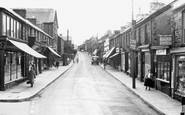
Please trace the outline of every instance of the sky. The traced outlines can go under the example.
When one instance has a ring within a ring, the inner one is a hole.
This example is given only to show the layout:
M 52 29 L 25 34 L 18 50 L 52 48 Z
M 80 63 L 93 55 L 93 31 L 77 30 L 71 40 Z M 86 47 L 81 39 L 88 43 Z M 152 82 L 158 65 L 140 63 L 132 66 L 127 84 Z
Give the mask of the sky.
M 57 12 L 58 22 L 59 26 L 58 33 L 64 35 L 62 36 L 67 36 L 67 30 L 69 30 L 69 34 L 72 38 L 72 42 L 77 45 L 81 45 L 85 40 L 98 36 L 98 38 L 100 38 L 109 30 L 113 31 L 116 30 L 120 30 L 122 26 L 126 25 L 129 21 L 130 23 L 132 19 L 132 0 L 15 0 L 0 0 L 1 6 L 9 8 L 52 8 L 56 10 Z M 137 0 L 133 0 L 133 9 L 134 15 L 139 12 L 139 8 L 142 13 L 147 13 L 149 12 L 150 2 L 154 1 L 155 0 Z M 173 1 L 174 0 L 156 0 L 155 1 L 162 2 L 166 4 L 167 4 Z

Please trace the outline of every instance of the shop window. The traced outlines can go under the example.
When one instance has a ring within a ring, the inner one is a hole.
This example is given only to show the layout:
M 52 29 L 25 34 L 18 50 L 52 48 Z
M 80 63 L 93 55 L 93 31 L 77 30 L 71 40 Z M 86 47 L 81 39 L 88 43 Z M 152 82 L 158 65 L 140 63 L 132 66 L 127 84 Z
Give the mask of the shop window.
M 161 79 L 162 80 L 169 81 L 170 79 L 170 56 L 168 55 L 163 55 L 159 56 L 158 54 L 157 59 L 157 78 Z
M 5 84 L 15 80 L 19 79 L 23 77 L 21 73 L 22 72 L 21 65 L 21 56 L 22 54 L 18 52 L 8 52 L 8 50 L 5 54 L 5 60 L 4 71 L 5 75 L 4 73 L 5 80 Z
M 145 52 L 145 57 L 143 58 L 145 63 L 145 67 L 144 65 L 145 69 L 145 76 L 150 68 L 151 70 L 151 57 L 150 52 Z
M 178 72 L 177 81 L 177 91 L 178 91 L 183 94 L 185 94 L 185 56 L 180 56 L 178 59 L 178 69 L 177 74 Z
M 11 74 L 10 73 L 10 69 L 11 65 L 10 67 L 11 63 L 11 60 L 10 62 L 11 58 L 11 52 L 6 52 L 5 56 L 5 60 L 4 63 L 5 61 L 4 69 L 5 75 L 4 73 L 5 83 L 6 83 L 11 80 L 10 76 Z

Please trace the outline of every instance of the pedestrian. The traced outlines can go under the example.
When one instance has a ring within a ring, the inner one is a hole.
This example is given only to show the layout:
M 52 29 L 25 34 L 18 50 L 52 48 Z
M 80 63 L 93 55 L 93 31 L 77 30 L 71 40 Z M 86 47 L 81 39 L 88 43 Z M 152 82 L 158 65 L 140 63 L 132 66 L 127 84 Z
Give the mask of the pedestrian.
M 79 61 L 79 58 L 77 56 L 76 60 L 78 64 Z
M 56 61 L 56 67 L 58 70 L 59 65 L 59 61 Z
M 144 78 L 144 82 L 145 90 L 147 90 L 148 89 L 149 91 L 152 86 L 153 88 L 154 83 L 152 79 L 153 75 L 151 72 L 151 69 L 149 69 L 147 74 L 146 74 Z
M 105 70 L 107 65 L 107 61 L 106 57 L 103 61 L 104 68 Z
M 33 87 L 34 81 L 34 77 L 35 75 L 33 65 L 30 61 L 29 66 L 28 77 L 28 81 L 25 83 L 30 84 L 31 84 L 31 87 Z

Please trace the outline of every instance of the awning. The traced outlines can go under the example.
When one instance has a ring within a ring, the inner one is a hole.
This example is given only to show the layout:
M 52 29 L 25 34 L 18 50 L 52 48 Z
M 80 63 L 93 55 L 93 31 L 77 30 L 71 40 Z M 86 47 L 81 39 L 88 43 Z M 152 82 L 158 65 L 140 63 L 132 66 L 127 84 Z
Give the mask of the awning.
M 97 50 L 96 48 L 92 54 L 95 55 L 96 55 L 97 51 Z
M 106 58 L 107 55 L 110 50 L 106 52 L 103 56 L 103 58 Z
M 53 50 L 52 48 L 48 47 L 49 50 L 54 54 L 59 57 L 61 57 L 58 53 Z
M 106 56 L 106 58 L 108 58 L 114 50 L 116 48 L 114 47 L 113 46 Z
M 112 58 L 118 55 L 120 53 L 115 53 L 115 54 L 109 57 L 110 58 Z
M 179 48 L 175 48 L 170 50 L 170 53 L 185 53 L 185 47 L 181 47 Z
M 15 46 L 26 53 L 27 53 L 37 58 L 46 58 L 46 57 L 37 52 L 27 45 L 27 44 L 15 41 L 7 39 L 9 40 L 7 41 L 9 41 Z

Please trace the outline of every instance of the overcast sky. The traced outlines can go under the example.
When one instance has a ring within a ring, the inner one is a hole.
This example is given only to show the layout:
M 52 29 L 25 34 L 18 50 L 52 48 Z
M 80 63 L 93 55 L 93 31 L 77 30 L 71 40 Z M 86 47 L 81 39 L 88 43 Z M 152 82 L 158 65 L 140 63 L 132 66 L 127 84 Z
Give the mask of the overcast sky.
M 78 45 L 82 44 L 85 40 L 86 39 L 88 39 L 93 36 L 98 36 L 99 38 L 105 34 L 107 30 L 120 30 L 121 26 L 125 25 L 126 23 L 131 21 L 132 12 L 131 11 L 132 7 L 131 2 L 132 0 L 0 0 L 1 5 L 5 7 L 12 8 L 52 8 L 56 10 L 57 12 L 59 27 L 58 33 L 63 35 L 66 36 L 67 34 L 67 29 L 69 29 L 69 35 L 73 37 L 72 38 L 73 43 Z M 134 11 L 134 13 L 138 13 L 139 8 L 141 8 L 141 12 L 148 13 L 149 11 L 149 3 L 154 0 L 133 0 Z M 159 0 L 157 1 L 162 2 L 166 4 L 174 0 Z

